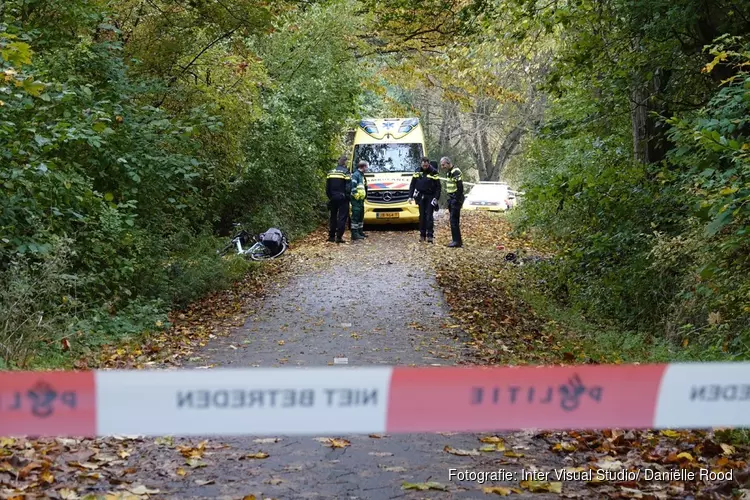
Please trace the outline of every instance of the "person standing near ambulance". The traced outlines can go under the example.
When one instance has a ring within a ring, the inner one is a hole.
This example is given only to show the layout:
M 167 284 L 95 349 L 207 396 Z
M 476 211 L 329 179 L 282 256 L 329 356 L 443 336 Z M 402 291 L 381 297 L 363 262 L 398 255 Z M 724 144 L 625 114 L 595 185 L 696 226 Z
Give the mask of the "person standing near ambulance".
M 339 159 L 337 167 L 328 173 L 326 184 L 326 192 L 328 199 L 328 206 L 330 213 L 328 242 L 345 243 L 343 237 L 349 212 L 349 205 L 351 193 L 351 177 L 346 164 L 348 157 L 343 154 Z
M 438 171 L 430 165 L 430 161 L 428 157 L 423 157 L 421 161 L 421 168 L 416 172 L 413 175 L 409 190 L 409 202 L 418 204 L 419 214 L 420 242 L 424 242 L 433 243 L 434 231 L 434 212 L 438 205 L 438 200 L 441 194 L 441 186 Z
M 363 160 L 357 163 L 357 170 L 351 175 L 351 202 L 352 206 L 351 225 L 351 241 L 365 239 L 367 236 L 363 233 L 364 221 L 364 204 L 367 193 L 367 182 L 364 174 L 370 164 Z

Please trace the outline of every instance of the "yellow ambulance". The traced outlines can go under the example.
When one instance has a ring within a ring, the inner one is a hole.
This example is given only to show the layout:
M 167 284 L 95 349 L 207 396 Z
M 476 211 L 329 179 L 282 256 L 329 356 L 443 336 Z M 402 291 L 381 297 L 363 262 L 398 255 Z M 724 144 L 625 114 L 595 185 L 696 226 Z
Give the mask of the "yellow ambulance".
M 383 119 L 362 119 L 355 132 L 351 167 L 353 171 L 359 161 L 364 160 L 370 164 L 366 175 L 368 186 L 368 193 L 365 203 L 364 223 L 369 224 L 411 224 L 419 221 L 418 205 L 409 205 L 408 200 L 409 187 L 414 173 L 420 168 L 422 158 L 426 153 L 423 130 L 418 118 L 387 118 Z

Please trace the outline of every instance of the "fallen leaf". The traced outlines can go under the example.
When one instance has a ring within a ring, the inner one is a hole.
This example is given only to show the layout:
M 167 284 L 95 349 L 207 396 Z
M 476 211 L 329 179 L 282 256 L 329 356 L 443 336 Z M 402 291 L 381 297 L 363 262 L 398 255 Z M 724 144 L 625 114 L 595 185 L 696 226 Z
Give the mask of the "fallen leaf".
M 521 481 L 520 484 L 521 487 L 530 491 L 531 492 L 541 492 L 562 493 L 562 482 L 553 482 L 531 481 Z
M 198 468 L 205 467 L 208 465 L 204 463 L 199 459 L 195 458 L 191 458 L 186 461 L 186 464 L 192 468 Z
M 393 453 L 389 452 L 369 452 L 368 454 L 373 456 L 382 457 L 389 456 L 393 456 Z
M 500 437 L 496 436 L 487 436 L 480 438 L 480 442 L 487 443 L 504 443 L 504 439 Z
M 61 499 L 64 500 L 77 500 L 80 498 L 77 493 L 73 490 L 68 488 L 63 488 L 59 490 L 58 491 L 58 495 L 59 493 Z
M 48 470 L 45 470 L 40 474 L 39 478 L 46 483 L 51 484 L 55 482 L 55 478 L 53 474 Z
M 523 458 L 524 456 L 524 454 L 515 452 L 513 451 L 505 451 L 504 454 L 504 456 L 511 458 Z
M 269 457 L 270 455 L 267 453 L 261 451 L 253 454 L 248 454 L 243 456 L 245 457 L 242 458 L 251 459 L 264 459 Z
M 199 486 L 203 486 L 213 484 L 215 483 L 215 480 L 195 480 L 195 483 Z
M 575 444 L 568 442 L 562 442 L 554 445 L 552 449 L 554 451 L 560 451 L 571 452 L 576 451 L 577 447 Z
M 733 455 L 736 451 L 735 447 L 727 444 L 722 443 L 720 445 L 725 455 Z
M 447 491 L 447 487 L 441 484 L 436 482 L 416 483 L 412 483 L 404 482 L 402 485 L 402 489 L 407 490 L 417 490 L 421 491 L 430 490 L 436 490 Z
M 283 346 L 285 343 L 285 341 L 283 340 L 279 340 L 278 343 L 278 345 Z
M 127 491 L 133 494 L 138 495 L 143 495 L 160 493 L 160 490 L 156 489 L 150 489 L 143 485 L 139 485 L 133 487 L 127 488 Z
M 314 438 L 314 440 L 333 448 L 342 448 L 352 445 L 348 440 L 342 439 L 323 437 Z
M 666 437 L 671 438 L 678 438 L 682 435 L 679 432 L 671 430 L 662 430 L 664 431 L 660 431 L 660 434 Z
M 351 445 L 350 441 L 343 439 L 331 439 L 330 444 L 331 448 L 343 448 L 347 447 Z
M 486 494 L 496 494 L 500 496 L 508 496 L 513 492 L 510 488 L 495 486 L 491 487 L 484 487 L 482 491 Z
M 176 474 L 179 476 L 183 477 L 187 475 L 187 473 L 183 467 L 178 467 L 176 471 Z
M 470 450 L 456 449 L 446 445 L 444 448 L 445 452 L 459 456 L 476 456 L 480 455 L 479 451 L 475 450 Z
M 18 478 L 20 479 L 24 479 L 34 470 L 42 467 L 41 463 L 36 462 L 32 462 L 21 469 L 18 474 Z
M 505 444 L 501 442 L 500 443 L 483 445 L 483 446 L 479 448 L 479 451 L 486 452 L 502 452 L 506 450 Z

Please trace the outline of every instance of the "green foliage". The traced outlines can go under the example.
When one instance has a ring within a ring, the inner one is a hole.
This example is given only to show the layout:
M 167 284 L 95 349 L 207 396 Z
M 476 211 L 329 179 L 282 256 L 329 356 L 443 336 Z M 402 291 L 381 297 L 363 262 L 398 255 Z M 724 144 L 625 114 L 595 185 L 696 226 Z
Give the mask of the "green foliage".
M 209 291 L 226 286 L 253 268 L 247 262 L 217 258 L 214 250 L 222 245 L 211 233 L 226 231 L 230 222 L 244 222 L 258 232 L 274 225 L 297 237 L 318 224 L 323 203 L 323 174 L 337 153 L 332 149 L 346 120 L 356 112 L 361 80 L 349 43 L 357 23 L 347 2 L 300 7 L 294 2 L 233 2 L 229 8 L 213 2 L 110 2 L 82 0 L 39 2 L 9 0 L 3 4 L 0 32 L 0 176 L 0 272 L 17 282 L 2 302 L 12 318 L 4 332 L 3 345 L 17 346 L 3 355 L 8 363 L 22 362 L 45 335 L 35 337 L 24 330 L 30 318 L 43 312 L 50 328 L 76 336 L 76 343 L 91 346 L 150 327 L 172 307 L 182 307 Z M 66 260 L 53 259 L 59 239 L 66 241 Z M 66 310 L 60 309 L 57 294 L 65 284 Z M 50 280 L 31 296 L 31 283 Z M 7 309 L 18 296 L 18 310 Z M 59 348 L 53 341 L 45 355 Z
M 748 210 L 748 97 L 747 7 L 722 5 L 708 12 L 695 1 L 668 2 L 655 0 L 635 5 L 615 0 L 541 7 L 532 1 L 513 4 L 528 24 L 517 31 L 521 38 L 540 29 L 559 34 L 562 42 L 545 87 L 551 98 L 544 128 L 536 133 L 526 153 L 523 174 L 527 196 L 520 227 L 536 229 L 560 254 L 554 263 L 541 267 L 551 295 L 590 317 L 615 321 L 621 327 L 638 331 L 642 338 L 657 336 L 702 359 L 750 357 L 750 289 L 747 232 Z M 717 37 L 716 43 L 706 52 L 701 49 Z

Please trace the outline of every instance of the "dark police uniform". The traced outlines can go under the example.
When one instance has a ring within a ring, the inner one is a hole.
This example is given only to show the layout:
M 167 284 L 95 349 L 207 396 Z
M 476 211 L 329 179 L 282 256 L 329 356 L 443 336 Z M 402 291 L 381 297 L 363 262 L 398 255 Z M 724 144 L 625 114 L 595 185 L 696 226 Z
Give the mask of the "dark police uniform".
M 419 208 L 419 217 L 420 237 L 422 241 L 427 237 L 428 242 L 432 242 L 434 233 L 434 208 L 432 205 L 432 199 L 439 199 L 441 192 L 441 186 L 438 173 L 434 167 L 430 166 L 427 170 L 420 169 L 414 173 L 409 190 L 409 197 L 414 198 Z
M 454 166 L 448 174 L 446 185 L 446 192 L 448 196 L 448 206 L 450 217 L 450 222 L 452 238 L 452 242 L 449 246 L 455 247 L 462 246 L 462 238 L 460 230 L 460 213 L 464 200 L 464 189 L 461 170 Z
M 349 202 L 351 194 L 351 176 L 348 170 L 345 166 L 338 166 L 327 174 L 326 193 L 329 200 L 330 217 L 329 224 L 329 241 L 333 241 L 342 242 L 348 216 L 349 216 Z

